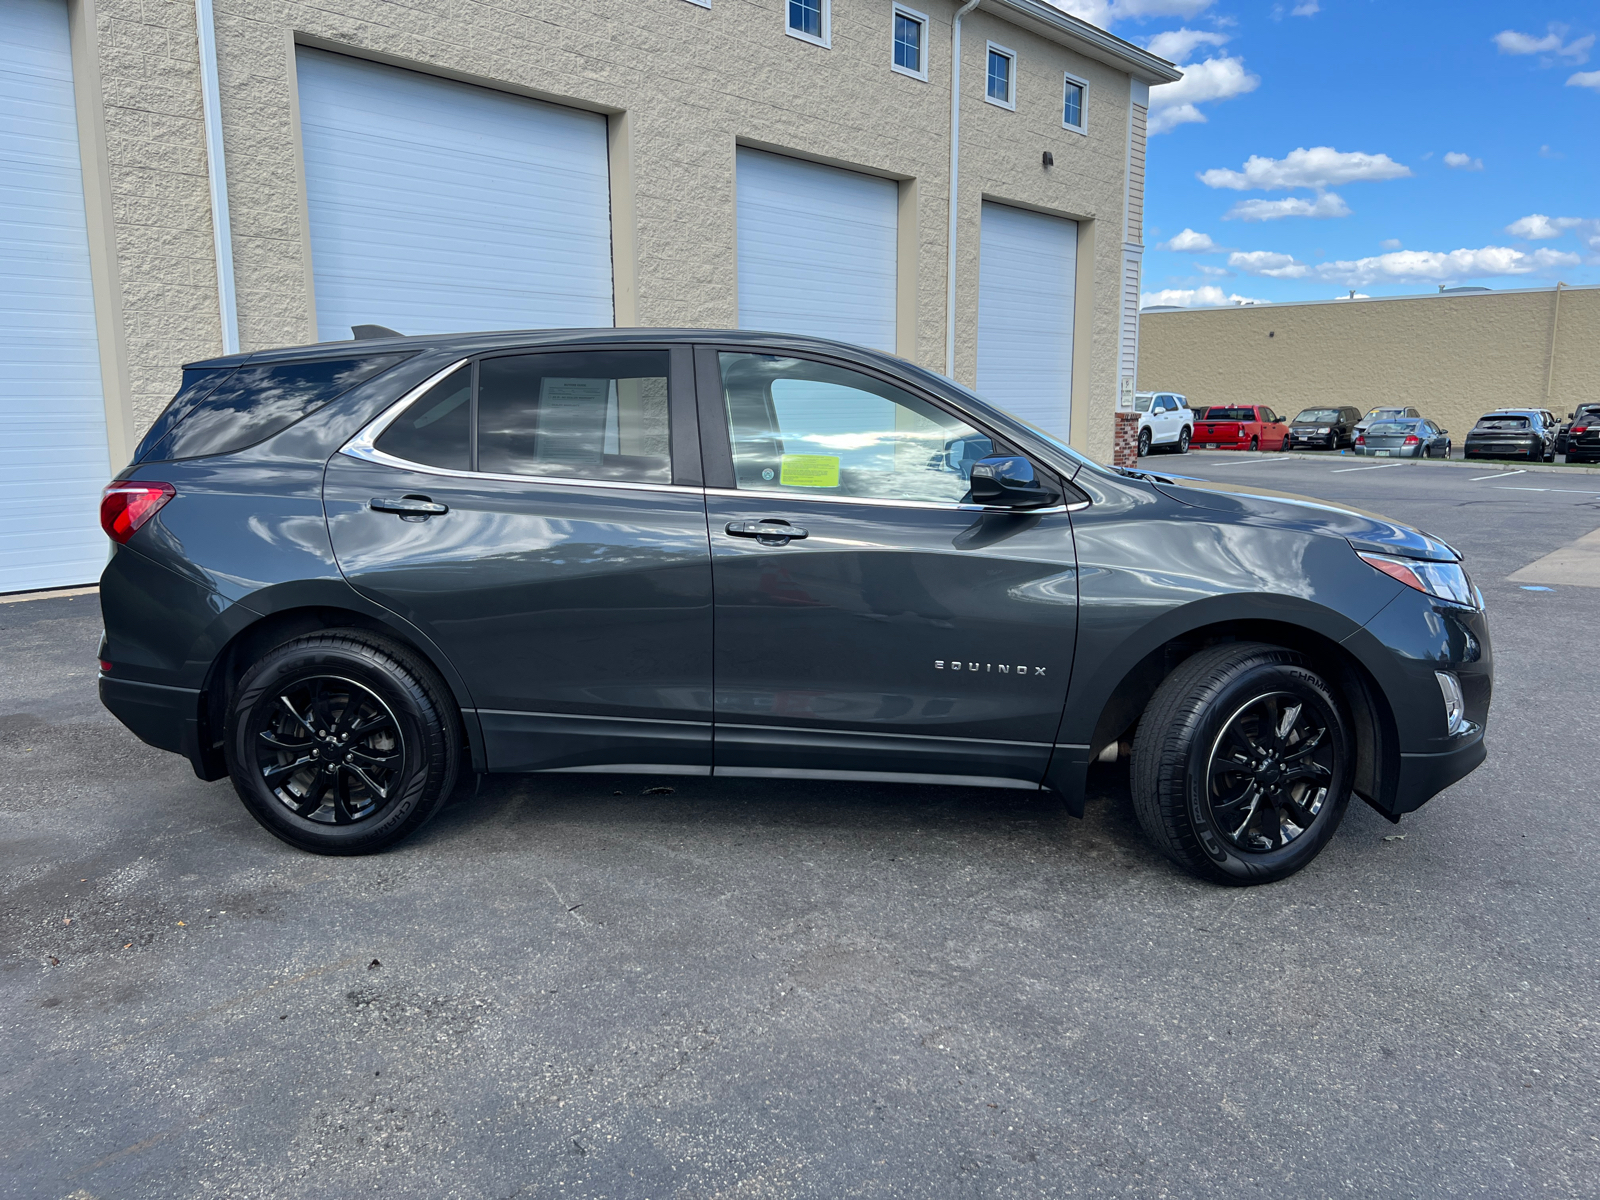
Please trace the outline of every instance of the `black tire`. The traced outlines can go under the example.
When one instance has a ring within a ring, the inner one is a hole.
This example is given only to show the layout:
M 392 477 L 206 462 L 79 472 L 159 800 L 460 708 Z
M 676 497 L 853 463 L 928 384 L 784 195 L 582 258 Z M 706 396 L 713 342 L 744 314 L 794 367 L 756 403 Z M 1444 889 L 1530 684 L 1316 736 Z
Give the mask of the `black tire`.
M 407 649 L 359 630 L 336 630 L 300 637 L 270 651 L 247 670 L 230 701 L 225 736 L 227 764 L 236 791 L 251 815 L 272 834 L 298 848 L 320 854 L 355 855 L 383 850 L 413 833 L 431 818 L 454 788 L 461 758 L 461 721 L 448 688 L 429 664 Z
M 1181 431 L 1179 440 L 1177 444 L 1177 452 L 1180 454 L 1188 454 L 1191 442 L 1191 432 L 1187 427 Z
M 1137 446 L 1137 455 L 1140 457 L 1148 456 L 1151 452 L 1152 444 L 1152 437 L 1148 428 L 1139 431 Z
M 1249 447 L 1249 451 L 1256 452 L 1260 450 L 1260 440 L 1258 436 L 1252 436 Z
M 1140 719 L 1132 749 L 1131 784 L 1136 813 L 1147 834 L 1173 861 L 1202 878 L 1231 886 L 1274 882 L 1301 870 L 1322 850 L 1339 825 L 1351 797 L 1353 746 L 1348 717 L 1338 695 L 1292 651 L 1262 643 L 1229 643 L 1204 650 L 1183 662 L 1160 686 Z M 1286 737 L 1260 723 L 1262 717 L 1289 722 Z M 1246 813 L 1236 828 L 1232 819 Z

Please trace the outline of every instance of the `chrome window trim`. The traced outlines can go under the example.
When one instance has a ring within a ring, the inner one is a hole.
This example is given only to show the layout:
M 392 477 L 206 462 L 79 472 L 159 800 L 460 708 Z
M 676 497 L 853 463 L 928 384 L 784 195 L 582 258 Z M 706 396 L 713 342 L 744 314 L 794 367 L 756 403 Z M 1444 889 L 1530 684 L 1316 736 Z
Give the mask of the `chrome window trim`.
M 571 477 L 552 477 L 455 470 L 406 460 L 376 449 L 375 442 L 406 410 L 452 373 L 473 361 L 474 356 L 461 359 L 440 370 L 412 389 L 371 421 L 341 447 L 338 453 L 378 465 L 447 478 L 535 484 L 594 489 L 618 489 L 685 494 L 701 494 L 704 490 L 697 486 L 649 483 L 623 480 L 599 480 Z
M 750 489 L 728 489 L 707 487 L 703 490 L 707 496 L 761 498 L 795 500 L 954 512 L 1000 513 L 1015 515 L 1050 515 L 1081 511 L 1091 506 L 1089 500 L 1041 508 L 1021 509 L 1005 506 L 987 506 L 975 504 L 883 498 L 819 495 Z

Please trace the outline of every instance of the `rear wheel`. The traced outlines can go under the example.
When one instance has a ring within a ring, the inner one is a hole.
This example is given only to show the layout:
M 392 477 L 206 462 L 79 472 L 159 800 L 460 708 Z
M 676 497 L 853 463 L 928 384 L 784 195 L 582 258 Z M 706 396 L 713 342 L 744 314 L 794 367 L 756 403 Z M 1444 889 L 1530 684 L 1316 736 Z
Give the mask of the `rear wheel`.
M 1260 450 L 1260 441 L 1259 436 L 1252 436 L 1249 446 L 1249 450 L 1253 452 Z
M 433 815 L 454 786 L 460 759 L 459 723 L 448 689 L 428 664 L 404 648 L 354 629 L 300 637 L 269 652 L 245 673 L 230 704 L 225 741 L 229 771 L 238 795 L 257 822 L 283 841 L 314 853 L 352 855 L 379 851 L 410 835 Z
M 1149 428 L 1141 429 L 1138 436 L 1137 451 L 1139 457 L 1148 456 L 1151 452 L 1152 437 Z
M 1352 740 L 1342 704 L 1333 690 L 1292 651 L 1260 643 L 1229 643 L 1200 652 L 1180 665 L 1159 688 L 1139 722 L 1132 753 L 1132 792 L 1137 815 L 1148 836 L 1175 862 L 1202 877 L 1224 884 L 1247 885 L 1280 880 L 1308 865 L 1332 837 L 1348 805 L 1351 792 Z

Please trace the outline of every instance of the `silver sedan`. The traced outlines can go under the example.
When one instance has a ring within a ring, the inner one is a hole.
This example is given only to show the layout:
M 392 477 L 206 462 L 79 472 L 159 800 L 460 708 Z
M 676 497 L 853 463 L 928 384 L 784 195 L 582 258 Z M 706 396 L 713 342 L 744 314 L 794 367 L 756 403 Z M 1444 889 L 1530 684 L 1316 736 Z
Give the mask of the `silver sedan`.
M 1352 449 L 1355 454 L 1382 457 L 1449 457 L 1452 446 L 1448 430 L 1440 428 L 1425 418 L 1403 419 L 1376 421 L 1363 432 L 1357 434 Z

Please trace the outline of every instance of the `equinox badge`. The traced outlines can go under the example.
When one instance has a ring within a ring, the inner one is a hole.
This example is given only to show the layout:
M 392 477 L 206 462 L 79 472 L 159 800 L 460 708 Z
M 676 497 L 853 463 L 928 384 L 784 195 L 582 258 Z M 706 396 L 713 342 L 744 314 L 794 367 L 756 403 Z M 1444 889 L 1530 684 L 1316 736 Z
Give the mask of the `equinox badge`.
M 1027 675 L 1031 668 L 1026 665 L 998 664 L 974 662 L 965 662 L 957 660 L 934 660 L 935 669 L 944 670 L 978 672 L 1005 674 Z M 1041 677 L 1046 675 L 1047 667 L 1033 665 L 1031 669 L 1034 676 Z

